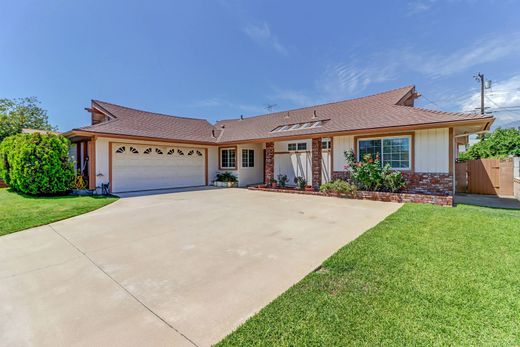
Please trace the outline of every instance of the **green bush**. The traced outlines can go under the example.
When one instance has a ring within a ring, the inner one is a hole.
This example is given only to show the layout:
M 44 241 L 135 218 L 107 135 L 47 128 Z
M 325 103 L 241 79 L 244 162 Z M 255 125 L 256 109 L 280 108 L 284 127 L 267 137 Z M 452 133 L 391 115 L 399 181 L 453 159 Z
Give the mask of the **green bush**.
M 61 135 L 33 133 L 34 134 L 18 134 L 4 139 L 0 145 L 0 174 L 7 184 L 14 190 L 31 195 L 45 195 L 62 193 L 71 189 L 74 178 L 73 164 L 70 160 L 69 155 L 70 141 Z
M 361 189 L 369 191 L 388 191 L 395 192 L 404 188 L 406 184 L 403 176 L 401 172 L 392 170 L 388 164 L 382 165 L 378 154 L 375 158 L 372 158 L 371 154 L 366 154 L 361 161 L 357 161 L 353 151 L 349 151 L 345 153 L 350 173 L 350 178 L 354 184 L 358 186 Z
M 237 182 L 238 180 L 237 176 L 236 176 L 230 172 L 225 172 L 221 173 L 217 173 L 216 176 L 216 181 L 219 182 Z
M 304 190 L 307 183 L 307 182 L 304 177 L 300 176 L 294 178 L 294 182 L 297 188 L 301 190 Z
M 338 180 L 331 181 L 324 183 L 320 186 L 320 191 L 328 193 L 351 194 L 355 194 L 357 191 L 357 186 L 340 179 L 336 179 Z
M 468 151 L 459 154 L 459 160 L 470 160 L 484 158 L 503 158 L 512 155 L 520 155 L 520 129 L 503 129 L 499 128 L 490 134 L 485 134 L 479 142 L 469 147 Z

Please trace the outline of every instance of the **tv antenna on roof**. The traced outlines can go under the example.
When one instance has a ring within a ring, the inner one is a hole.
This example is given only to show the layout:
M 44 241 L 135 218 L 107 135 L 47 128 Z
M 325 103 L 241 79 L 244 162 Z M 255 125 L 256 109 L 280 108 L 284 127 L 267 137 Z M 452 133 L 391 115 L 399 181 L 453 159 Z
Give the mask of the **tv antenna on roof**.
M 277 104 L 267 104 L 266 103 L 265 108 L 269 113 L 271 113 L 273 108 L 277 106 Z

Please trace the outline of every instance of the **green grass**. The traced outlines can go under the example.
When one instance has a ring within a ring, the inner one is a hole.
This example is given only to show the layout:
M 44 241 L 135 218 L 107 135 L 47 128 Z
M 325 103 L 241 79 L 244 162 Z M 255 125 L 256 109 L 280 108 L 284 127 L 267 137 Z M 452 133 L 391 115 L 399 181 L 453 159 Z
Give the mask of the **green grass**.
M 17 193 L 9 189 L 0 189 L 0 236 L 32 227 L 46 224 L 78 215 L 97 209 L 113 202 L 118 199 L 116 197 L 72 196 L 36 197 L 28 196 Z
M 322 269 L 309 275 L 262 310 L 220 343 L 219 346 L 327 346 L 350 345 L 520 345 L 520 211 L 484 208 L 460 205 L 454 209 L 427 205 L 408 204 L 353 242 L 344 247 L 325 262 Z

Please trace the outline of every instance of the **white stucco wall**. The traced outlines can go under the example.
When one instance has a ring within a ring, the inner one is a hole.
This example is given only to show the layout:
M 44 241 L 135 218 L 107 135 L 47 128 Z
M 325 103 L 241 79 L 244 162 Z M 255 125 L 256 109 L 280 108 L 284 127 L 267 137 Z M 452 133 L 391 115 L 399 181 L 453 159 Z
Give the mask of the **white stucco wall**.
M 415 131 L 415 172 L 438 173 L 449 173 L 449 128 L 440 128 L 436 129 L 419 130 Z
M 216 174 L 218 167 L 217 146 L 207 146 L 173 143 L 135 140 L 128 140 L 116 138 L 107 138 L 103 137 L 96 140 L 96 186 L 100 186 L 103 183 L 107 183 L 109 180 L 109 142 L 125 143 L 146 144 L 161 146 L 169 145 L 170 146 L 202 148 L 208 148 L 208 184 L 213 180 Z M 104 175 L 101 177 L 97 177 L 100 173 Z
M 332 139 L 333 143 L 332 147 L 333 151 L 333 171 L 344 171 L 345 166 L 347 163 L 345 159 L 344 152 L 354 149 L 354 136 L 337 136 Z

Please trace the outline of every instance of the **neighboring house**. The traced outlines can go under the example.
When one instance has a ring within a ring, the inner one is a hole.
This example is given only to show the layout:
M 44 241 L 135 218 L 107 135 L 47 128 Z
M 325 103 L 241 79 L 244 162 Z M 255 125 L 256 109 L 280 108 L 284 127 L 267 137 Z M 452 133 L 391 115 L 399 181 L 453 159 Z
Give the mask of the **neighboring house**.
M 413 85 L 370 96 L 253 117 L 218 121 L 214 126 L 205 120 L 156 114 L 93 100 L 90 108 L 92 125 L 72 130 L 64 134 L 75 144 L 72 152 L 82 172 L 89 177 L 90 189 L 109 182 L 113 192 L 209 185 L 218 171 L 230 171 L 238 176 L 240 187 L 268 181 L 280 174 L 287 175 L 291 184 L 295 176 L 302 176 L 315 187 L 328 180 L 346 176 L 344 151 L 354 150 L 359 157 L 366 153 L 381 153 L 383 162 L 404 173 L 408 182 L 407 191 L 447 195 L 453 194 L 454 163 L 458 145 L 466 143 L 468 134 L 488 130 L 494 119 L 492 116 L 434 111 L 414 107 L 414 100 L 419 96 Z

